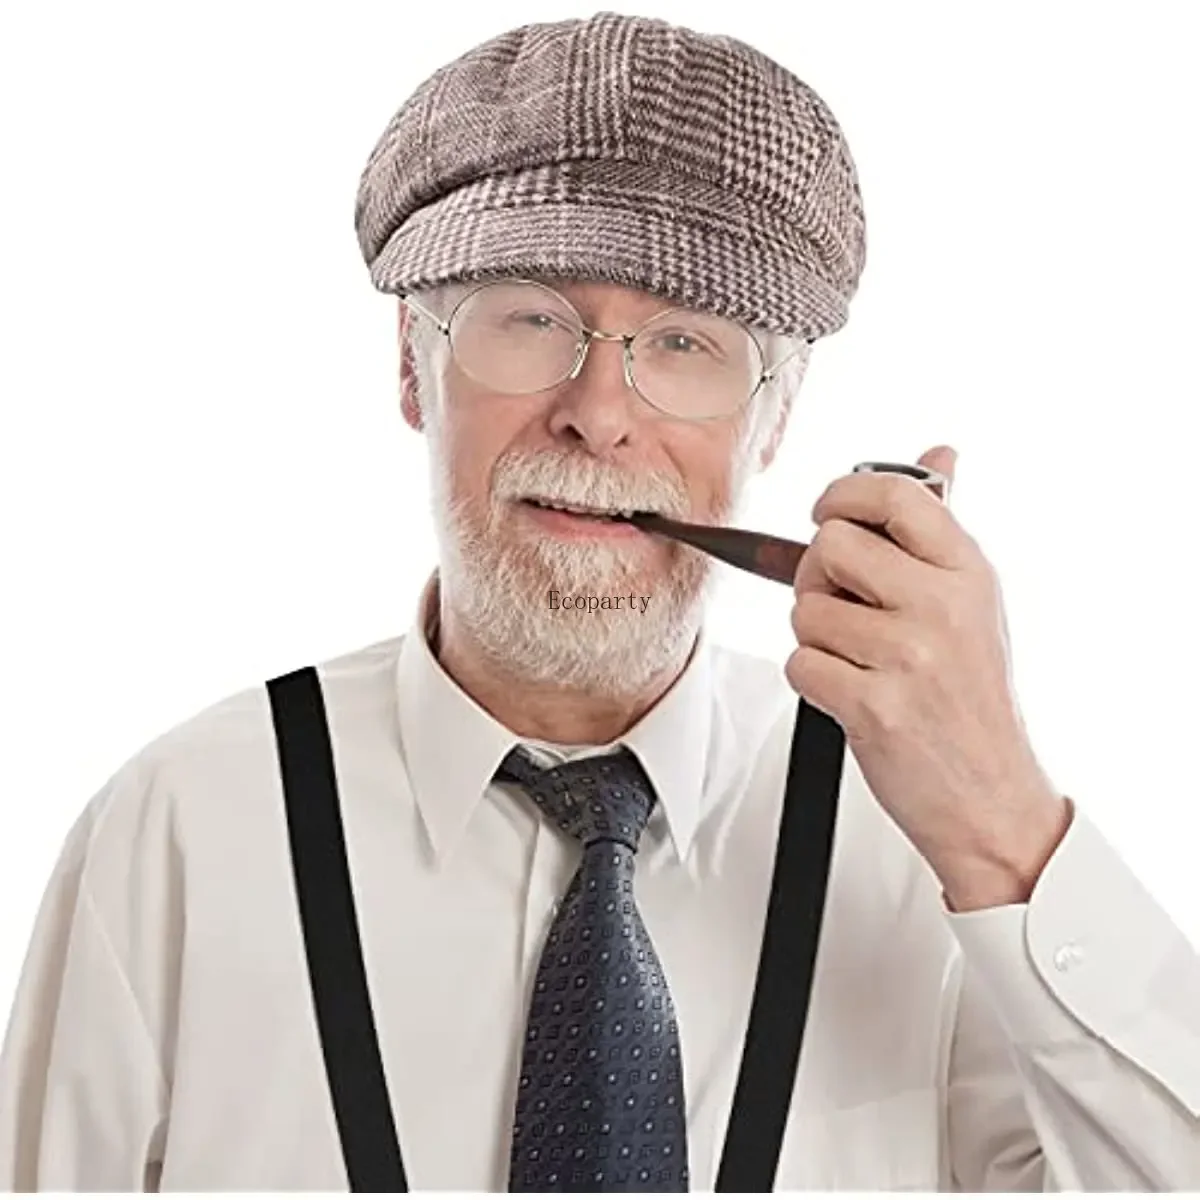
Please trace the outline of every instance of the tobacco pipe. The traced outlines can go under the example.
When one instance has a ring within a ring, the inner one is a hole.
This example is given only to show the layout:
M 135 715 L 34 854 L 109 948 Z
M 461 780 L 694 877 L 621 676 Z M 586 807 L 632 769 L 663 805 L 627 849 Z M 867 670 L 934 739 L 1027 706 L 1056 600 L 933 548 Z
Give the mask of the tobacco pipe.
M 623 519 L 648 532 L 657 533 L 692 546 L 731 565 L 768 579 L 790 585 L 793 581 L 800 559 L 807 548 L 806 544 L 758 532 L 729 527 L 713 526 L 683 522 L 651 513 L 637 512 Z
M 690 545 L 730 565 L 767 579 L 792 586 L 798 565 L 809 544 L 763 533 L 735 528 L 682 522 L 653 513 L 635 512 L 625 520 L 646 531 L 656 533 Z M 906 464 L 883 462 L 858 463 L 853 469 L 854 473 L 863 472 L 904 474 L 919 481 L 944 500 L 946 480 L 942 474 L 929 468 Z

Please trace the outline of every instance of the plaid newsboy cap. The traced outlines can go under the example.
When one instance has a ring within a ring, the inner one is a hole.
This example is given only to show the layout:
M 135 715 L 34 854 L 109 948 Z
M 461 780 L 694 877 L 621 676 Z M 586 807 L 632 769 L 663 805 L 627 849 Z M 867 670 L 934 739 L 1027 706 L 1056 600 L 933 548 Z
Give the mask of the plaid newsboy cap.
M 816 339 L 843 326 L 864 265 L 865 225 L 857 172 L 839 123 L 814 90 L 761 52 L 731 37 L 698 33 L 663 21 L 604 12 L 589 18 L 528 25 L 495 37 L 440 69 L 423 82 L 388 123 L 361 176 L 355 211 L 357 237 L 374 286 L 383 292 L 515 276 L 609 281 L 658 294 L 669 302 L 719 314 L 761 329 Z

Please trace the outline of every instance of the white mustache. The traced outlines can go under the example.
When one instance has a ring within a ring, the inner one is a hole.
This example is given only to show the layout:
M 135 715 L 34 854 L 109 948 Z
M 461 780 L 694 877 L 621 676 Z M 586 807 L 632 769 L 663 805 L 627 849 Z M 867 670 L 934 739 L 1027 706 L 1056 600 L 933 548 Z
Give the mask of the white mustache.
M 532 498 L 584 508 L 657 512 L 679 518 L 686 517 L 689 510 L 688 496 L 683 486 L 659 474 L 632 478 L 626 473 L 588 456 L 545 453 L 526 455 L 511 453 L 504 456 L 497 464 L 493 485 L 493 499 L 498 502 Z

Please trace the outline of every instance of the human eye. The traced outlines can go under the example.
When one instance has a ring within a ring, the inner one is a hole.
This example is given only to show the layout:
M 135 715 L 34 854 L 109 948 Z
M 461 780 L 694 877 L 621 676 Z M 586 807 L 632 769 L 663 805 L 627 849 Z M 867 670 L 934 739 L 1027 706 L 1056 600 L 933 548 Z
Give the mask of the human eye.
M 677 357 L 718 357 L 719 349 L 712 340 L 698 331 L 684 328 L 667 328 L 655 331 L 653 337 L 653 346 L 656 351 Z
M 523 332 L 541 333 L 550 334 L 566 330 L 567 326 L 561 315 L 542 309 L 521 308 L 508 311 L 504 322 L 507 327 Z

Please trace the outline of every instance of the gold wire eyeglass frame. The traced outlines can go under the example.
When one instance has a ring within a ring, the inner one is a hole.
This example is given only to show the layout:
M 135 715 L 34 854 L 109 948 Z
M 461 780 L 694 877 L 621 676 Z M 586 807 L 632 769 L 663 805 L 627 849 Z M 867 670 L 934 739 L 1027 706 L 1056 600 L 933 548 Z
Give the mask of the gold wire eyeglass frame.
M 571 302 L 554 289 L 536 280 L 514 277 L 486 281 L 473 288 L 455 304 L 449 316 L 444 320 L 403 290 L 398 292 L 401 302 L 414 311 L 430 320 L 447 341 L 453 356 L 454 348 L 451 332 L 456 315 L 465 304 L 480 292 L 490 287 L 517 284 L 531 285 L 547 293 L 562 304 L 574 316 L 579 332 L 575 361 L 564 377 L 542 387 L 526 392 L 509 393 L 516 395 L 533 395 L 550 390 L 576 378 L 582 369 L 593 341 L 621 342 L 623 346 L 623 371 L 626 384 L 646 403 L 660 413 L 673 419 L 696 422 L 726 419 L 739 413 L 748 405 L 764 386 L 775 379 L 779 370 L 789 361 L 815 343 L 815 338 L 806 337 L 801 345 L 770 366 L 763 366 L 756 382 L 741 404 L 728 411 L 702 416 L 686 416 L 666 409 L 645 394 L 638 386 L 632 373 L 633 343 L 650 324 L 671 313 L 694 311 L 681 306 L 670 306 L 652 315 L 634 333 L 610 333 L 590 328 Z M 755 347 L 760 364 L 765 363 L 765 353 L 757 338 L 743 326 L 739 326 Z

